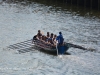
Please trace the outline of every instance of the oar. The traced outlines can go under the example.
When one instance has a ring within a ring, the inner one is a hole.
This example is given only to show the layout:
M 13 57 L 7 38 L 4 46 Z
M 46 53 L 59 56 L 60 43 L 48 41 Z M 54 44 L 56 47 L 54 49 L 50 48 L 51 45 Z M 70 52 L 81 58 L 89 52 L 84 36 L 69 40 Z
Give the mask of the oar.
M 69 43 L 65 43 L 70 47 L 79 48 L 79 49 L 88 50 L 88 49 L 81 46 Z
M 56 43 L 57 55 L 58 57 L 58 47 L 57 49 L 58 43 Z

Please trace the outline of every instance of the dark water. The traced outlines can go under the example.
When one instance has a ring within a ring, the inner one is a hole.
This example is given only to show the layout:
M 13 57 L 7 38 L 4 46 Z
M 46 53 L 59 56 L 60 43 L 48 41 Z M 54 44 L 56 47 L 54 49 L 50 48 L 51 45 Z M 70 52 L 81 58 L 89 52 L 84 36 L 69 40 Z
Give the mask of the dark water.
M 95 17 L 100 18 L 100 11 L 96 10 L 98 9 L 94 10 L 96 9 L 90 9 L 92 8 L 79 6 L 72 4 L 72 5 L 69 3 L 64 2 L 66 1 L 56 0 L 4 0 L 5 2 L 10 3 L 20 3 L 22 5 L 28 6 L 26 5 L 30 6 L 28 5 L 32 4 L 32 2 L 38 3 L 41 4 L 48 6 L 53 6 L 51 7 L 55 8 L 55 11 L 60 11 L 58 10 L 62 11 L 60 10 L 67 12 L 65 11 L 69 11 L 73 14 L 74 13 L 75 14 L 79 14 L 80 16 L 89 17 Z M 51 10 L 52 10 L 52 9 L 51 8 Z

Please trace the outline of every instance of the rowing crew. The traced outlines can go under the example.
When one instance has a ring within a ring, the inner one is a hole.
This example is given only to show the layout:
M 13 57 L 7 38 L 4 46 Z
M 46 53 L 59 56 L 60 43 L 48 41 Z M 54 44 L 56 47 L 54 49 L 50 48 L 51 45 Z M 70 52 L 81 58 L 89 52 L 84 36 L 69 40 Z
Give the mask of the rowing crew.
M 38 30 L 38 32 L 36 36 L 35 35 L 36 39 L 37 39 L 45 43 L 45 44 L 49 44 L 53 46 L 56 46 L 57 42 L 59 46 L 60 45 L 63 45 L 64 38 L 63 37 L 61 32 L 60 31 L 58 36 L 53 34 L 52 32 L 51 35 L 48 31 L 46 36 L 42 34 L 40 30 Z

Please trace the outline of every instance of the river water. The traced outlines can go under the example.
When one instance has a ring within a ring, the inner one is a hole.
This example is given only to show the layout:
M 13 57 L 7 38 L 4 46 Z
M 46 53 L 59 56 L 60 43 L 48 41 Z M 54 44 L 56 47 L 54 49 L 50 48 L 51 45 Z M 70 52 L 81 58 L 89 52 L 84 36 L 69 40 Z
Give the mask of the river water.
M 4 1 L 0 1 L 0 75 L 53 75 L 100 75 L 100 26 L 100 18 L 99 11 L 87 9 L 83 9 L 82 7 L 77 8 L 76 6 L 68 5 L 63 4 L 62 6 L 57 5 L 57 3 L 45 4 L 47 3 L 36 2 L 33 0 L 34 2 L 26 2 L 28 1 L 16 2 Z M 8 46 L 23 42 L 32 39 L 32 37 L 36 34 L 38 30 L 41 30 L 45 35 L 47 31 L 48 31 L 55 34 L 58 34 L 60 30 L 63 33 L 64 39 L 67 42 L 82 46 L 83 47 L 90 49 L 88 50 L 83 50 L 75 48 L 70 48 L 67 52 L 71 54 L 69 55 L 66 54 L 61 57 L 39 51 L 39 50 L 34 48 L 30 41 L 29 42 L 32 47 L 30 51 L 26 48 L 24 52 L 19 53 L 19 49 L 8 49 Z

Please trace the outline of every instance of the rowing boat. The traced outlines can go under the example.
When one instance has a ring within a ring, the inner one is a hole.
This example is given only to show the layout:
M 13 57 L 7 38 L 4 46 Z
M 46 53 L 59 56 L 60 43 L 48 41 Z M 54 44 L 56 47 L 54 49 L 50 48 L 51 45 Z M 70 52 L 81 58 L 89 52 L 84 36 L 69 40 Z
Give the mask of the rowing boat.
M 38 39 L 34 36 L 32 41 L 36 47 L 41 48 L 43 50 L 49 51 L 52 52 L 56 52 L 58 54 L 64 54 L 69 48 L 67 43 L 65 43 L 62 45 L 53 46 L 53 45 L 45 43 L 43 40 Z

